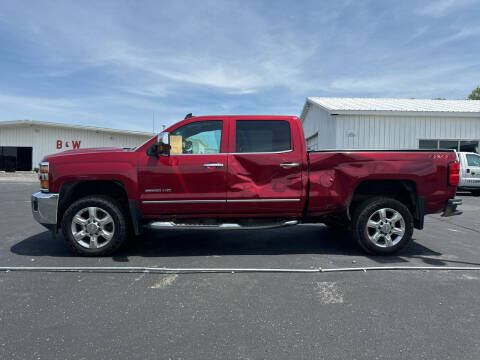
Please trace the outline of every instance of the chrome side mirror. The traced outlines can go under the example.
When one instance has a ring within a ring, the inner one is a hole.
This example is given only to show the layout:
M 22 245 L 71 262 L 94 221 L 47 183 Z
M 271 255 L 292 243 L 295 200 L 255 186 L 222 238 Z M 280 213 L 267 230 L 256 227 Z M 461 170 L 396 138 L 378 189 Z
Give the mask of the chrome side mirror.
M 157 137 L 157 143 L 169 144 L 169 133 L 167 132 L 161 132 L 163 133 L 159 133 Z
M 164 156 L 169 156 L 170 154 L 169 133 L 167 132 L 163 132 L 158 134 L 157 138 L 157 142 L 155 143 L 147 149 L 146 154 L 149 156 L 153 156 L 158 157 L 159 155 Z

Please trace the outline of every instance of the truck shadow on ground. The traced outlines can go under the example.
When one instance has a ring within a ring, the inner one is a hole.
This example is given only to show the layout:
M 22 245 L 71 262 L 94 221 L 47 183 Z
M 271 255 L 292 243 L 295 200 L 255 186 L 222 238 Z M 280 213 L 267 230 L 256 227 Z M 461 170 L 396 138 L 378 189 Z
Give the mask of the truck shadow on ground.
M 290 254 L 337 255 L 354 259 L 361 257 L 367 257 L 375 263 L 386 265 L 391 264 L 400 264 L 407 265 L 414 261 L 418 266 L 419 259 L 423 264 L 443 266 L 450 265 L 480 265 L 480 263 L 466 262 L 442 258 L 442 253 L 433 250 L 417 242 L 413 242 L 394 256 L 370 256 L 364 253 L 353 240 L 348 233 L 329 230 L 325 227 L 316 225 L 304 225 L 293 228 L 285 228 L 259 231 L 239 230 L 235 231 L 229 230 L 220 231 L 212 230 L 182 230 L 150 231 L 139 237 L 132 239 L 110 258 L 117 262 L 130 262 L 129 257 L 166 257 L 244 255 L 286 255 Z M 60 234 L 54 239 L 49 232 L 42 232 L 17 243 L 10 248 L 13 253 L 24 256 L 77 257 Z
M 480 197 L 480 193 L 474 193 L 466 191 L 460 191 L 462 190 L 458 191 L 457 192 L 457 196 L 466 197 Z

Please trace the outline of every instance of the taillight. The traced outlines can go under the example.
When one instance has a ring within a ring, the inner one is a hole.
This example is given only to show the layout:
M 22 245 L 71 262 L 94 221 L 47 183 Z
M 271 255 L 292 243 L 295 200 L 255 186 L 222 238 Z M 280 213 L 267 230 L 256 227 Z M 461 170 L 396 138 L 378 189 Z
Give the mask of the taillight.
M 448 164 L 448 184 L 451 186 L 458 186 L 460 178 L 460 165 L 458 161 L 456 161 Z
M 47 162 L 44 162 L 40 163 L 39 171 L 39 175 L 41 191 L 44 192 L 48 192 L 49 190 L 49 163 Z

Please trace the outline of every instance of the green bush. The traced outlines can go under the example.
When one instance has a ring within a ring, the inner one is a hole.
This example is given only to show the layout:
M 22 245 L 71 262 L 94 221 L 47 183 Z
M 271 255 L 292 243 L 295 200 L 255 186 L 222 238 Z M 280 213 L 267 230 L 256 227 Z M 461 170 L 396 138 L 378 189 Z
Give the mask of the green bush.
M 468 97 L 468 99 L 473 100 L 480 100 L 480 87 L 475 88 L 472 92 Z

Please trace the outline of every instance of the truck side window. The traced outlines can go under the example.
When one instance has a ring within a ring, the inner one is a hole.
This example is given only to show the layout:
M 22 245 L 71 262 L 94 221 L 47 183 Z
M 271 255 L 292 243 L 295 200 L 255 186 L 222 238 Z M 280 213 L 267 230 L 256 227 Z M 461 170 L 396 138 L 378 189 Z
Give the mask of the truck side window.
M 235 152 L 240 153 L 251 153 L 274 152 L 286 151 L 291 150 L 291 132 L 289 122 L 282 120 L 236 120 L 236 143 Z
M 200 121 L 194 122 L 184 125 L 170 133 L 175 142 L 181 143 L 181 151 L 179 146 L 174 146 L 173 141 L 172 143 L 171 155 L 180 154 L 220 154 L 223 120 L 210 120 L 208 121 Z
M 466 155 L 468 166 L 480 167 L 480 156 L 471 154 L 466 154 Z

